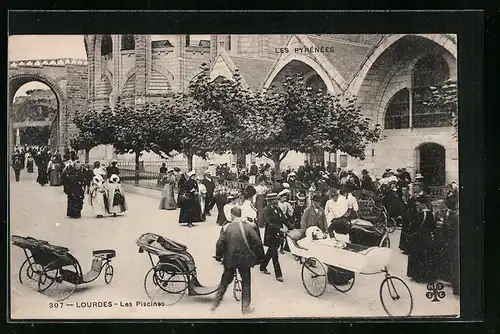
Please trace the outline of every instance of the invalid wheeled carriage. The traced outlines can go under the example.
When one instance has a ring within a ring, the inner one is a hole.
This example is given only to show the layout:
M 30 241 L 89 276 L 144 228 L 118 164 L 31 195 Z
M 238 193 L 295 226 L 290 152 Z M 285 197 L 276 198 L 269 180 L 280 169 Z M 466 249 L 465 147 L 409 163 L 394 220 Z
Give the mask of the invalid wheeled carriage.
M 355 281 L 355 274 L 371 275 L 381 273 L 385 274 L 379 289 L 380 300 L 386 313 L 391 316 L 410 316 L 413 308 L 413 298 L 410 290 L 407 285 L 401 278 L 391 275 L 387 269 L 392 253 L 391 249 L 384 247 L 370 247 L 339 241 L 333 238 L 313 241 L 307 244 L 307 248 L 299 245 L 297 241 L 287 235 L 289 247 L 292 254 L 304 259 L 301 271 L 303 285 L 309 295 L 316 297 L 323 295 L 329 283 L 337 290 L 345 293 L 353 288 Z
M 139 247 L 139 253 L 147 251 L 152 267 L 146 274 L 144 280 L 144 288 L 146 293 L 150 299 L 161 301 L 167 306 L 172 305 L 178 302 L 185 296 L 186 292 L 191 296 L 203 296 L 213 294 L 218 290 L 218 286 L 213 288 L 203 286 L 199 281 L 197 277 L 196 266 L 193 256 L 187 251 L 187 246 L 153 233 L 145 233 L 138 238 L 136 243 Z M 233 288 L 233 296 L 237 301 L 241 300 L 241 280 L 236 273 Z M 153 259 L 153 255 L 157 256 L 159 260 L 155 263 Z
M 96 280 L 104 270 L 104 279 L 107 284 L 111 283 L 114 274 L 114 270 L 110 260 L 116 256 L 115 250 L 97 250 L 93 251 L 93 257 L 91 269 L 84 275 L 78 260 L 70 253 L 68 248 L 59 246 L 53 245 L 46 241 L 37 239 L 30 237 L 24 237 L 13 235 L 11 239 L 13 244 L 23 249 L 26 259 L 21 266 L 19 273 L 19 279 L 22 284 L 26 284 L 35 288 L 40 292 L 58 301 L 64 300 L 71 296 L 79 285 L 89 283 Z

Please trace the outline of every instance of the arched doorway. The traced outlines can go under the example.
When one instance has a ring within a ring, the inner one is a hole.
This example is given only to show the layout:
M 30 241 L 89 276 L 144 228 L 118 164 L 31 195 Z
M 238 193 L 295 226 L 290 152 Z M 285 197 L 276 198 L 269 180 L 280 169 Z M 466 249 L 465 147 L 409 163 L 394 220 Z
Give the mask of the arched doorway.
M 446 181 L 446 151 L 444 147 L 435 143 L 425 143 L 418 146 L 415 150 L 416 155 L 415 164 L 415 172 L 423 175 L 426 183 L 430 186 L 444 186 Z
M 46 145 L 53 151 L 58 150 L 63 152 L 66 146 L 65 125 L 65 99 L 63 91 L 55 81 L 41 73 L 33 72 L 14 73 L 9 76 L 9 127 L 10 137 L 9 144 L 12 150 L 15 146 L 27 144 Z M 12 114 L 16 108 L 19 109 L 17 115 Z

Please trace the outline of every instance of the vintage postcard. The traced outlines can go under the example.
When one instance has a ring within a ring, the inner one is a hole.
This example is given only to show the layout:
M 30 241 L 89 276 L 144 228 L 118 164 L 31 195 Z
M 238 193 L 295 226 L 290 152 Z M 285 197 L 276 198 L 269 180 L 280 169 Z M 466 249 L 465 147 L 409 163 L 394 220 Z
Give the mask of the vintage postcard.
M 456 34 L 374 34 L 142 35 L 138 34 L 50 35 L 11 35 L 8 42 L 10 203 L 10 315 L 12 320 L 137 319 L 368 318 L 415 318 L 426 316 L 455 318 L 460 315 L 458 110 L 457 97 L 458 38 Z

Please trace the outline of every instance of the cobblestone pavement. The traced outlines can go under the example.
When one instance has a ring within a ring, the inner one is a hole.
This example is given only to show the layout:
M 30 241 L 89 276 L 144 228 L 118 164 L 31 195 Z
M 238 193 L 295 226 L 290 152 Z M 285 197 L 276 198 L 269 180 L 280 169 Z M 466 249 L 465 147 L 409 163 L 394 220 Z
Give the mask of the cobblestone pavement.
M 111 248 L 116 250 L 118 256 L 112 261 L 115 271 L 113 281 L 108 286 L 102 277 L 91 283 L 80 286 L 72 296 L 63 302 L 62 308 L 51 308 L 51 299 L 19 281 L 18 273 L 25 256 L 20 248 L 11 245 L 10 277 L 11 281 L 11 315 L 13 319 L 87 319 L 120 318 L 242 318 L 239 304 L 233 299 L 230 287 L 221 306 L 214 312 L 209 311 L 213 295 L 205 297 L 186 297 L 174 306 L 156 307 L 137 306 L 136 302 L 149 301 L 144 289 L 144 276 L 151 267 L 147 254 L 139 253 L 135 241 L 142 233 L 153 232 L 187 245 L 197 264 L 198 277 L 203 285 L 217 287 L 223 267 L 213 259 L 215 245 L 220 229 L 215 222 L 215 214 L 192 229 L 177 224 L 179 211 L 158 210 L 158 200 L 148 197 L 127 193 L 129 211 L 123 216 L 98 219 L 93 217 L 86 197 L 81 219 L 70 219 L 66 217 L 66 198 L 61 187 L 40 186 L 35 182 L 36 174 L 27 174 L 23 171 L 20 182 L 15 182 L 12 174 L 10 188 L 10 234 L 35 237 L 59 245 L 69 247 L 72 253 L 79 261 L 84 273 L 91 268 L 92 250 Z M 285 283 L 276 282 L 273 275 L 267 276 L 260 273 L 256 267 L 252 272 L 252 304 L 256 311 L 247 317 L 344 317 L 385 316 L 379 297 L 380 285 L 383 279 L 383 274 L 369 276 L 357 275 L 354 287 L 347 293 L 340 293 L 329 285 L 323 295 L 317 298 L 309 296 L 304 288 L 301 277 L 301 266 L 290 254 L 280 256 Z M 405 276 L 407 259 L 398 251 L 399 230 L 390 236 L 394 253 L 389 267 L 391 274 L 401 277 L 411 289 L 414 300 L 413 315 L 452 315 L 458 313 L 459 299 L 452 294 L 450 287 L 446 285 L 444 289 L 446 296 L 438 302 L 433 302 L 426 298 L 427 288 L 425 284 L 418 284 Z M 111 307 L 76 307 L 85 302 L 91 302 L 112 301 Z M 268 267 L 272 273 L 272 264 Z

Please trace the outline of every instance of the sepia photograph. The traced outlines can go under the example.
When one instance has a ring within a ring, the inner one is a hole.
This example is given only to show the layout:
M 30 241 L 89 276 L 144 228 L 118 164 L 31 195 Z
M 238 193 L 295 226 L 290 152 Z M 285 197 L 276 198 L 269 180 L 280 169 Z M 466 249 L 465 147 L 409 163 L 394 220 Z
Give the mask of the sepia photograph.
M 458 39 L 456 34 L 397 34 L 176 34 L 10 35 L 8 40 L 9 234 L 10 316 L 12 320 L 132 319 L 393 318 L 411 319 L 430 316 L 452 319 L 460 316 L 458 72 Z

